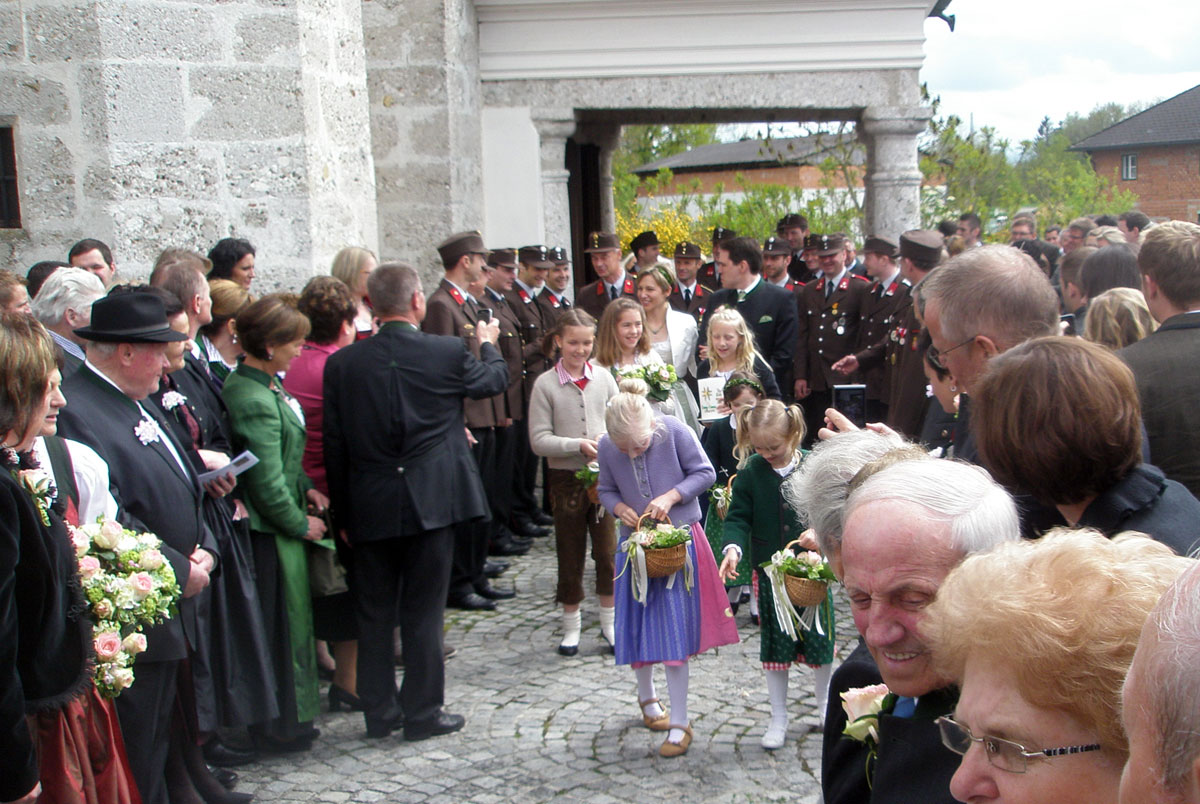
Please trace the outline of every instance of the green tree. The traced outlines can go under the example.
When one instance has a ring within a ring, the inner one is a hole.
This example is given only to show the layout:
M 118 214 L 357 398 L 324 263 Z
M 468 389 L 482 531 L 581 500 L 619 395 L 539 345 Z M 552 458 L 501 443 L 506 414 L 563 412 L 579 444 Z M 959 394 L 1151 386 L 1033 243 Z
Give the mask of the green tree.
M 623 127 L 619 144 L 613 155 L 614 199 L 617 209 L 628 211 L 636 201 L 639 179 L 632 171 L 642 165 L 683 152 L 695 147 L 718 142 L 716 124 L 682 124 L 678 125 L 633 125 Z

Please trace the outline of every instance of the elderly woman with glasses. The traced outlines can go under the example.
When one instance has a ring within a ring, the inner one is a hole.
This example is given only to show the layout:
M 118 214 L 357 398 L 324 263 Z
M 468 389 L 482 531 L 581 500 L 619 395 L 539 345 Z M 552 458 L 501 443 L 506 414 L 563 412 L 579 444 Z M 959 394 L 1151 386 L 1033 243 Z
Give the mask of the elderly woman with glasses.
M 1121 689 L 1145 620 L 1164 591 L 1192 562 L 1140 534 L 1122 534 L 1110 540 L 1095 531 L 1059 529 L 1036 541 L 1013 542 L 967 559 L 944 580 L 922 626 L 938 671 L 959 686 L 961 693 L 953 715 L 938 719 L 944 745 L 963 757 L 949 788 L 958 801 L 1034 804 L 1115 804 L 1128 745 L 1120 717 Z

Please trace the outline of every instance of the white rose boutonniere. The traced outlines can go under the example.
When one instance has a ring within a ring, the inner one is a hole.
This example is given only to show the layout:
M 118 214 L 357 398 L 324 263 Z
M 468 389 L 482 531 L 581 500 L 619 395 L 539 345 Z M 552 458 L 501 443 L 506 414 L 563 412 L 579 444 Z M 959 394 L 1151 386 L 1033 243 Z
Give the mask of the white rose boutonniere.
M 865 770 L 869 788 L 872 784 L 873 762 L 876 756 L 879 737 L 878 727 L 880 714 L 893 706 L 896 697 L 884 683 L 860 688 L 853 688 L 841 693 L 842 706 L 847 716 L 847 722 L 842 735 L 865 744 L 869 749 Z
M 154 421 L 148 418 L 142 418 L 134 428 L 134 433 L 143 445 L 149 445 L 160 439 L 159 429 Z
M 187 402 L 186 396 L 176 391 L 169 391 L 163 395 L 162 400 L 163 407 L 169 411 Z

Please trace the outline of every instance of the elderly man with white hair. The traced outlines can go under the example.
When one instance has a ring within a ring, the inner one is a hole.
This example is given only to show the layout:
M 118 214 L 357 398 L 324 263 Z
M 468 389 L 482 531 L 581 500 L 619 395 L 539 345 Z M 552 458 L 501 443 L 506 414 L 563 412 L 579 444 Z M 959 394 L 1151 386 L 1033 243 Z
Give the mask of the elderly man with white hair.
M 32 303 L 32 313 L 47 329 L 56 343 L 62 350 L 64 357 L 62 376 L 64 380 L 74 373 L 84 361 L 84 340 L 74 333 L 75 329 L 86 327 L 90 324 L 92 303 L 106 294 L 103 283 L 97 275 L 81 268 L 65 267 L 56 270 L 46 279 Z
M 1129 753 L 1120 783 L 1119 804 L 1200 804 L 1200 630 L 1200 566 L 1194 566 L 1183 573 L 1163 595 L 1144 626 L 1134 658 L 1124 684 L 1122 717 L 1129 744 Z
M 925 609 L 933 600 L 942 581 L 966 556 L 1019 538 L 1017 511 L 1011 497 L 980 468 L 954 461 L 913 459 L 892 464 L 863 479 L 859 477 L 845 505 L 840 556 L 842 577 L 857 628 L 889 691 L 897 697 L 895 703 L 879 714 L 874 747 L 850 737 L 830 741 L 823 758 L 823 791 L 826 804 L 841 802 L 953 802 L 948 785 L 958 765 L 958 757 L 943 746 L 934 719 L 953 711 L 957 692 L 935 671 L 920 628 Z

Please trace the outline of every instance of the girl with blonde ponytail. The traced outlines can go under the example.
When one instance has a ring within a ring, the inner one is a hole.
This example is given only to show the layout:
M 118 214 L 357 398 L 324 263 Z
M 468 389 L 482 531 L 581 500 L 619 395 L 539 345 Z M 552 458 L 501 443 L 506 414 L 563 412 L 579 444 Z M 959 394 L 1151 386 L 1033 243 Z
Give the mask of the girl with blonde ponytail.
M 720 571 L 723 578 L 735 577 L 739 558 L 749 549 L 761 620 L 760 658 L 766 677 L 772 716 L 760 744 L 767 750 L 781 749 L 786 740 L 788 720 L 787 707 L 788 672 L 793 663 L 804 663 L 813 669 L 818 711 L 825 712 L 835 637 L 831 592 L 816 612 L 822 634 L 815 627 L 803 631 L 795 641 L 785 633 L 777 619 L 771 585 L 759 565 L 770 560 L 773 554 L 805 532 L 798 512 L 790 507 L 781 491 L 783 484 L 791 482 L 806 453 L 799 448 L 806 429 L 801 409 L 796 405 L 787 406 L 776 400 L 767 400 L 738 412 L 736 455 L 740 466 L 732 488 L 732 498 L 724 525 L 725 543 Z M 815 541 L 801 539 L 803 548 L 816 550 Z

